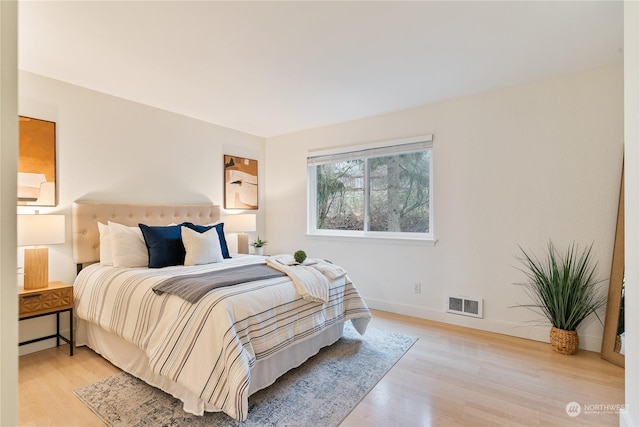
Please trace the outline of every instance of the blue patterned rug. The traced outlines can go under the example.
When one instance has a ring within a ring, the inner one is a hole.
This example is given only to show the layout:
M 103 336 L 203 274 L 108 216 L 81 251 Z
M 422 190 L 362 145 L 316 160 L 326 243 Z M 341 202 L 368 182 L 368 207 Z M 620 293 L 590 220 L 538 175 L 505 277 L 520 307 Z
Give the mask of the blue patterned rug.
M 113 427 L 172 426 L 246 426 L 253 427 L 276 426 L 338 426 L 354 408 L 417 340 L 398 333 L 382 331 L 369 327 L 365 335 L 361 337 L 347 322 L 343 337 L 333 345 L 325 348 L 301 366 L 288 372 L 269 387 L 250 396 L 248 418 L 243 424 L 222 413 L 207 413 L 201 417 L 185 413 L 179 400 L 125 373 L 120 373 L 75 391 L 76 395 L 108 425 Z

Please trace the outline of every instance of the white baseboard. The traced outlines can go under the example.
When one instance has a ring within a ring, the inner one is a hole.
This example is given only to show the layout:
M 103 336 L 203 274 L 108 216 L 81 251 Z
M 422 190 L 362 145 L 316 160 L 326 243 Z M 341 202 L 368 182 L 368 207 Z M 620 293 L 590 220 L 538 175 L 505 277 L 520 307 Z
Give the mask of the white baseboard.
M 365 300 L 369 307 L 378 310 L 404 315 L 460 326 L 517 337 L 543 342 L 549 342 L 549 335 L 550 327 L 514 323 L 462 316 L 437 310 L 427 309 L 421 307 L 366 298 Z M 579 337 L 580 349 L 597 352 L 599 353 L 601 349 L 602 337 L 581 334 Z
M 55 347 L 56 343 L 55 338 L 50 339 L 41 341 L 29 344 L 24 345 L 19 347 L 19 356 L 21 356 Z
M 51 348 L 56 347 L 56 338 L 49 338 L 51 339 L 44 340 L 21 346 L 19 346 L 19 356 L 21 356 L 32 353 L 44 350 Z M 65 330 L 61 329 L 60 332 L 64 337 L 69 337 L 69 330 L 67 329 Z M 61 340 L 60 340 L 60 345 L 68 344 Z
M 620 414 L 620 421 L 619 425 L 623 427 L 636 427 L 640 424 L 640 420 L 632 420 L 629 411 L 621 411 Z
M 549 327 L 527 325 L 461 316 L 442 311 L 427 309 L 420 307 L 366 298 L 366 302 L 370 308 L 393 313 L 475 329 L 544 342 L 549 342 Z M 55 347 L 55 338 L 19 347 L 19 356 Z M 600 352 L 602 341 L 601 337 L 580 335 L 580 348 L 589 351 Z M 68 336 L 68 330 L 61 330 L 61 335 Z

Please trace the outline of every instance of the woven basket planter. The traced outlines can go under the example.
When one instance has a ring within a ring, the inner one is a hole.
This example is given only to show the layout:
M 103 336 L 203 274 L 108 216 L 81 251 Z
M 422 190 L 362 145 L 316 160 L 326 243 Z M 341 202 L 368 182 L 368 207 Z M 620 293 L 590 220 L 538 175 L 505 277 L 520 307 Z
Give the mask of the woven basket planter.
M 579 340 L 577 331 L 570 331 L 559 329 L 552 327 L 550 333 L 550 342 L 553 350 L 559 353 L 567 355 L 573 355 L 578 352 Z

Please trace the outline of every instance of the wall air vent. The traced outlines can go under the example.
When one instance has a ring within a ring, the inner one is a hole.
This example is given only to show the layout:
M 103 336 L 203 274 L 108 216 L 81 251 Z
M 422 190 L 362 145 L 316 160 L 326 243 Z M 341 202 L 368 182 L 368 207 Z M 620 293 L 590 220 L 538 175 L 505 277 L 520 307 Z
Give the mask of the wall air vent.
M 481 318 L 483 317 L 483 300 L 480 298 L 476 298 L 464 296 L 448 296 L 446 311 L 450 313 Z

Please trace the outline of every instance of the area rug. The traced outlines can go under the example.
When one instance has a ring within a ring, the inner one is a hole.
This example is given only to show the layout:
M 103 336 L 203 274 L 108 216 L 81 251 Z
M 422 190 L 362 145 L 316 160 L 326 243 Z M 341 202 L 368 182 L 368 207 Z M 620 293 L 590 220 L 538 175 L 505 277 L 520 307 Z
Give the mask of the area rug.
M 170 426 L 174 427 L 187 426 L 244 426 L 253 427 L 276 426 L 337 426 L 395 364 L 415 342 L 416 338 L 397 333 L 383 331 L 370 327 L 362 337 L 351 327 L 350 323 L 346 323 L 343 337 L 333 345 L 325 348 L 302 365 L 286 374 L 269 387 L 249 397 L 248 419 L 244 422 L 239 422 L 222 413 L 207 413 L 201 417 L 185 413 L 179 400 L 125 373 L 120 373 L 75 391 L 76 395 L 109 426 L 137 426 Z

